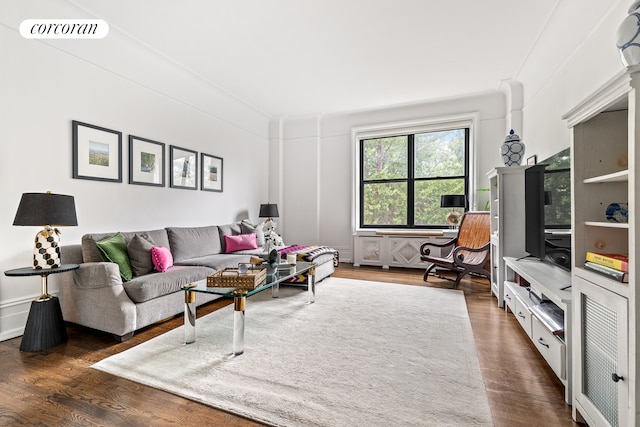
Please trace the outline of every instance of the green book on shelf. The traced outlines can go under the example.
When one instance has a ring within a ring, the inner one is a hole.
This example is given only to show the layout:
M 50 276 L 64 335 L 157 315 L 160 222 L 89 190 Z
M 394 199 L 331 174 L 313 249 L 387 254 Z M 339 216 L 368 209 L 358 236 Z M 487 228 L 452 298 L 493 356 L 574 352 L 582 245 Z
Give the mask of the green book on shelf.
M 624 283 L 628 283 L 628 273 L 595 263 L 594 262 L 586 261 L 584 267 L 588 270 L 596 272 L 619 282 Z

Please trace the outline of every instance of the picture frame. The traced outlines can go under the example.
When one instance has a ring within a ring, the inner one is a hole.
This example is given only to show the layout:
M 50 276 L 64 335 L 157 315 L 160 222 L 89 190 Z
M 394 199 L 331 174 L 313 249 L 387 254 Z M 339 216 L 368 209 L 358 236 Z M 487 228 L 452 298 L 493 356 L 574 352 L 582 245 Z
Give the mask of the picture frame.
M 170 148 L 170 187 L 173 188 L 197 190 L 197 183 L 198 159 L 197 152 L 195 151 L 171 145 Z
M 132 135 L 129 135 L 129 184 L 152 186 L 165 187 L 165 144 L 163 143 Z
M 72 120 L 72 147 L 73 165 L 72 178 L 77 179 L 82 179 L 111 182 L 122 182 L 122 132 L 78 121 Z
M 201 153 L 201 190 L 204 191 L 223 192 L 223 158 L 203 153 Z
M 537 155 L 532 155 L 526 159 L 526 164 L 529 165 L 536 165 L 537 163 Z

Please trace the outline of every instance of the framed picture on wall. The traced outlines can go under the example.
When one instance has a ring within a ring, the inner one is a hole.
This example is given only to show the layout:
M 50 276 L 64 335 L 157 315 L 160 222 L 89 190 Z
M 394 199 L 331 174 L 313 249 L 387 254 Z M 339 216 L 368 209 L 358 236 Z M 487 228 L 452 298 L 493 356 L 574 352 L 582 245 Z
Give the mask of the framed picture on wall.
M 201 190 L 206 191 L 223 192 L 223 159 L 219 157 L 201 153 Z
M 528 157 L 526 160 L 526 164 L 529 165 L 536 165 L 537 163 L 537 155 L 535 155 Z
M 73 178 L 114 182 L 122 182 L 122 133 L 117 131 L 73 120 L 72 125 L 72 134 Z
M 176 188 L 197 190 L 197 152 L 171 145 L 170 148 L 170 188 Z
M 165 144 L 163 143 L 131 135 L 129 135 L 129 183 L 132 184 L 154 186 L 165 187 Z

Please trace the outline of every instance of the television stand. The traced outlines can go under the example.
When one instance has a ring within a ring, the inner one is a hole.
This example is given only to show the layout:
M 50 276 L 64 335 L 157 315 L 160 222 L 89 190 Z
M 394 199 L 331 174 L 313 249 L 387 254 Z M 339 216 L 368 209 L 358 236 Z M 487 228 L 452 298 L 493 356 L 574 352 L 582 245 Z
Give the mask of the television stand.
M 565 402 L 572 404 L 571 357 L 571 273 L 559 267 L 535 258 L 522 258 L 504 257 L 506 270 L 505 291 L 505 310 L 511 311 L 543 357 L 565 387 Z M 527 282 L 528 288 L 524 286 L 523 280 Z M 532 294 L 538 297 L 533 299 Z

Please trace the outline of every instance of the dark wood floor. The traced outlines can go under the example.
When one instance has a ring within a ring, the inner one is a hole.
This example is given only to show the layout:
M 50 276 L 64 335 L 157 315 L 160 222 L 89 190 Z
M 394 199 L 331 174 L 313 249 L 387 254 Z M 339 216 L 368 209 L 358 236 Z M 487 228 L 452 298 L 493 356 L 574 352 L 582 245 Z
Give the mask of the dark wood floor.
M 205 425 L 256 426 L 260 424 L 148 387 L 89 368 L 93 363 L 134 346 L 181 325 L 182 317 L 176 317 L 137 332 L 132 339 L 124 343 L 115 343 L 111 336 L 74 325 L 68 325 L 69 342 L 43 352 L 23 353 L 19 351 L 20 338 L 0 342 L 0 425 L 84 426 L 139 426 L 158 425 L 200 426 Z M 571 419 L 571 407 L 565 404 L 563 387 L 544 361 L 512 315 L 497 307 L 495 298 L 491 297 L 487 279 L 463 279 L 459 288 L 464 292 L 495 426 L 577 426 Z M 355 268 L 343 263 L 333 276 L 349 278 L 448 288 L 449 282 L 430 278 L 429 283 L 423 283 L 421 271 L 404 269 L 383 270 L 372 267 Z M 218 301 L 198 309 L 198 318 L 226 305 L 228 301 Z

